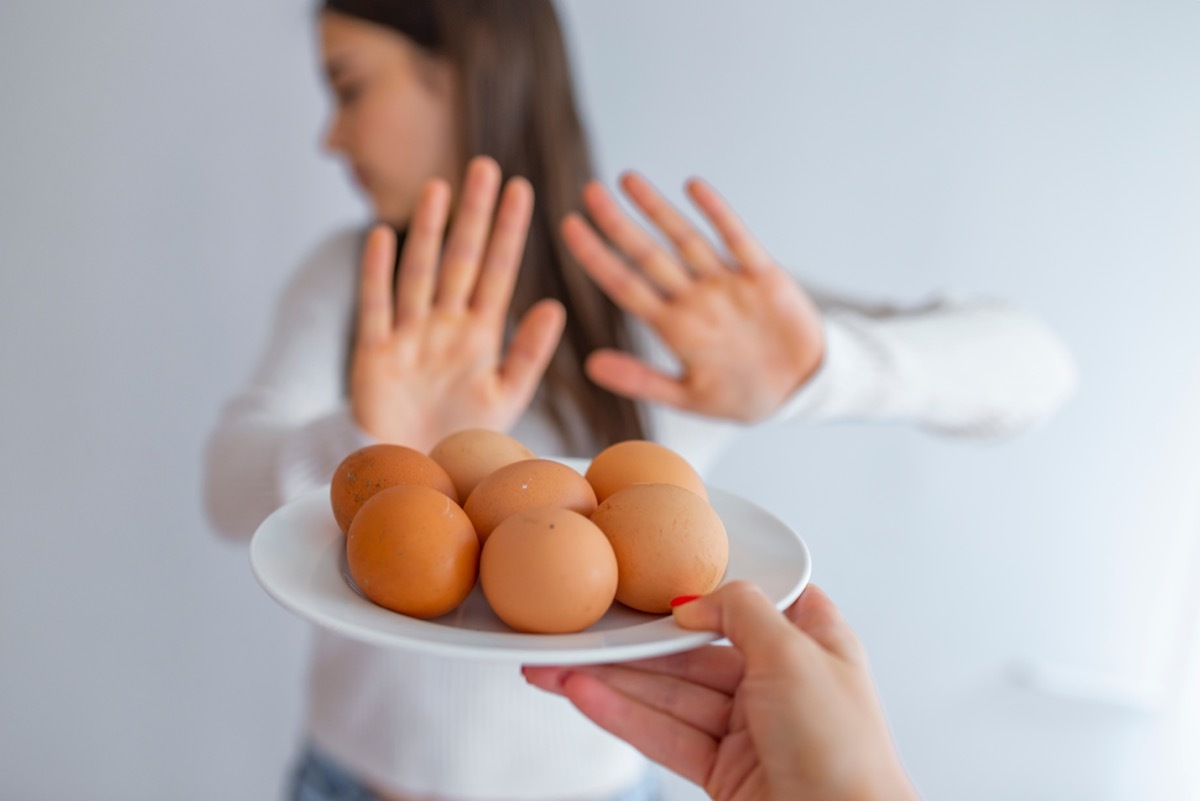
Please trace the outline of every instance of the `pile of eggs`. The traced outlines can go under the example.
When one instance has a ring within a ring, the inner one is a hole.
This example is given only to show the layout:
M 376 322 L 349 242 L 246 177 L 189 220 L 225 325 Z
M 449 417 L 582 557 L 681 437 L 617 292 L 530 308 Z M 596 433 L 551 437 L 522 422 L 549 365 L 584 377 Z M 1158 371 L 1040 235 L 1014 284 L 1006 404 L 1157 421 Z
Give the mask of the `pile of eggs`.
M 469 428 L 446 437 L 427 454 L 400 445 L 378 444 L 357 450 L 342 460 L 330 482 L 332 512 L 346 539 L 347 564 L 356 585 L 369 600 L 392 611 L 419 618 L 435 618 L 458 608 L 478 582 L 491 609 L 509 626 L 521 632 L 564 633 L 583 631 L 601 618 L 615 601 L 648 613 L 667 613 L 673 597 L 710 592 L 722 580 L 728 560 L 728 538 L 698 474 L 680 455 L 654 442 L 635 440 L 616 443 L 595 456 L 584 475 L 561 462 L 538 458 L 516 439 L 496 431 Z

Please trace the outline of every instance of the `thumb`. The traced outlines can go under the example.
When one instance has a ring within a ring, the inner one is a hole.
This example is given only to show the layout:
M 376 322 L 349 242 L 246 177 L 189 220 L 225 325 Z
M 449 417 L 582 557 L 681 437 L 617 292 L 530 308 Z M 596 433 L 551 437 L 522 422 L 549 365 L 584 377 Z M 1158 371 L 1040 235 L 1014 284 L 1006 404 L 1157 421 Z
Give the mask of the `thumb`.
M 735 581 L 721 587 L 713 593 L 674 607 L 672 611 L 676 622 L 684 629 L 716 631 L 729 639 L 748 660 L 755 660 L 769 653 L 777 653 L 781 641 L 797 636 L 795 630 L 757 586 L 745 581 Z
M 825 650 L 841 658 L 855 662 L 864 663 L 866 659 L 861 642 L 832 601 L 817 585 L 810 584 L 796 601 L 784 614 L 795 626 L 815 641 Z
M 562 304 L 557 300 L 543 299 L 530 308 L 518 325 L 500 368 L 504 383 L 509 391 L 523 400 L 527 404 L 535 394 L 539 381 L 550 363 L 565 327 L 566 313 Z

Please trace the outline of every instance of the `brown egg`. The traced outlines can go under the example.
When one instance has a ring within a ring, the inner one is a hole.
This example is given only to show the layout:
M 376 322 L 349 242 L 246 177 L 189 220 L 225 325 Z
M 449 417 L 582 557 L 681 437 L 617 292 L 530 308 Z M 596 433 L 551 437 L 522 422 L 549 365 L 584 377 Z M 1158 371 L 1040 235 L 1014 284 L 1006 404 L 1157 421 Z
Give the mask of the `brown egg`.
M 616 492 L 599 505 L 591 519 L 608 537 L 617 559 L 619 579 L 616 599 L 632 608 L 651 613 L 670 612 L 670 600 L 676 596 L 708 593 L 717 586 L 724 575 L 728 560 L 728 537 L 718 514 L 706 501 L 693 492 L 668 484 L 637 484 Z
M 542 507 L 519 512 L 509 517 L 496 527 L 483 548 L 480 567 L 480 586 L 493 611 L 508 625 L 520 631 L 538 633 L 565 633 L 582 631 L 600 619 L 611 606 L 618 583 L 617 560 L 607 538 L 592 522 L 575 512 L 563 509 Z
M 430 451 L 429 456 L 443 467 L 454 483 L 459 499 L 466 499 L 479 481 L 499 468 L 515 462 L 535 458 L 535 454 L 523 444 L 509 435 L 491 429 L 466 429 L 454 433 L 443 439 Z
M 598 502 L 602 502 L 616 492 L 630 485 L 641 483 L 656 483 L 673 484 L 692 491 L 707 500 L 706 488 L 699 474 L 683 457 L 666 447 L 653 442 L 641 440 L 628 440 L 611 445 L 594 457 L 586 472 L 586 477 L 596 493 Z
M 453 482 L 442 467 L 429 457 L 414 449 L 392 444 L 375 444 L 354 451 L 340 463 L 331 480 L 330 493 L 333 514 L 343 533 L 347 533 L 355 515 L 367 500 L 381 490 L 399 485 L 418 485 L 428 487 L 444 494 L 457 503 L 458 498 Z
M 370 498 L 354 518 L 347 536 L 346 553 L 349 570 L 360 590 L 373 602 L 388 609 L 418 618 L 431 618 L 445 614 L 460 605 L 474 587 L 478 569 L 479 543 L 469 520 L 459 506 L 443 493 L 421 486 L 395 486 L 381 491 Z
M 569 509 L 587 517 L 595 510 L 597 501 L 592 488 L 583 476 L 566 465 L 551 460 L 533 459 L 514 463 L 498 469 L 482 480 L 467 499 L 464 508 L 473 524 L 482 544 L 496 527 L 508 517 L 519 511 L 541 507 L 552 507 Z

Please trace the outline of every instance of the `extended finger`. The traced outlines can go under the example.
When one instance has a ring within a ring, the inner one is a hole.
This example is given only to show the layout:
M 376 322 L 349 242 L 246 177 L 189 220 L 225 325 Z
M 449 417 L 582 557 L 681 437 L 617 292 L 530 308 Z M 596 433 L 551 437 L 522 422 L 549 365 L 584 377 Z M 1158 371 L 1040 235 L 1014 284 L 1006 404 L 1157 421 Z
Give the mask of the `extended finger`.
M 553 355 L 565 325 L 566 313 L 561 303 L 551 299 L 546 299 L 534 305 L 520 321 L 501 366 L 501 378 L 507 392 L 523 406 L 532 400 L 540 380 Z
M 630 172 L 621 177 L 621 186 L 642 212 L 667 236 L 686 263 L 700 275 L 719 275 L 726 267 L 720 255 L 706 238 L 644 178 L 636 173 Z
M 477 157 L 470 162 L 467 168 L 463 191 L 446 244 L 441 267 L 436 303 L 443 308 L 458 310 L 466 306 L 473 290 L 491 227 L 501 176 L 500 166 L 490 157 Z
M 672 676 L 730 695 L 736 688 L 744 673 L 744 660 L 737 650 L 726 645 L 709 645 L 703 647 L 675 654 L 628 662 L 622 665 L 646 672 Z
M 649 321 L 657 317 L 664 307 L 664 302 L 658 291 L 609 248 L 582 216 L 573 213 L 566 217 L 561 226 L 561 232 L 568 249 L 596 284 L 623 310 L 641 319 Z
M 623 667 L 680 679 L 729 695 L 735 691 L 744 674 L 744 660 L 738 650 L 727 645 L 709 645 L 679 653 L 621 663 Z M 552 691 L 571 668 L 526 666 L 522 670 L 530 681 Z
M 392 285 L 395 261 L 396 234 L 388 225 L 376 225 L 370 232 L 364 245 L 361 268 L 358 329 L 358 342 L 363 345 L 374 345 L 386 340 L 390 333 L 393 323 Z
M 396 327 L 425 316 L 430 308 L 437 276 L 437 267 L 448 210 L 450 195 L 449 185 L 443 180 L 435 179 L 426 184 L 414 213 L 402 255 L 396 290 Z
M 501 321 L 505 318 L 511 300 L 523 254 L 531 219 L 534 199 L 532 186 L 525 178 L 516 177 L 506 183 L 472 301 L 472 307 Z
M 666 674 L 648 672 L 621 665 L 605 665 L 578 668 L 574 671 L 595 677 L 632 700 L 672 717 L 715 738 L 719 738 L 727 731 L 732 705 L 731 695 Z
M 692 179 L 687 184 L 687 190 L 689 195 L 719 233 L 730 253 L 741 267 L 752 272 L 767 270 L 772 264 L 770 257 L 728 205 L 708 184 L 699 179 Z
M 680 409 L 689 409 L 689 394 L 685 385 L 678 379 L 658 371 L 630 354 L 610 349 L 600 349 L 589 355 L 585 363 L 585 371 L 592 381 L 614 393 L 634 400 L 660 403 Z
M 584 188 L 583 197 L 585 205 L 597 225 L 615 246 L 637 265 L 645 276 L 669 296 L 681 294 L 689 288 L 692 279 L 686 268 L 668 254 L 645 230 L 626 215 L 615 200 L 599 182 L 593 181 Z
M 648 757 L 696 784 L 702 785 L 710 773 L 717 754 L 718 741 L 708 734 L 668 714 L 651 708 L 627 696 L 596 678 L 583 673 L 568 672 L 562 686 L 562 693 L 584 714 L 607 731 L 628 742 Z

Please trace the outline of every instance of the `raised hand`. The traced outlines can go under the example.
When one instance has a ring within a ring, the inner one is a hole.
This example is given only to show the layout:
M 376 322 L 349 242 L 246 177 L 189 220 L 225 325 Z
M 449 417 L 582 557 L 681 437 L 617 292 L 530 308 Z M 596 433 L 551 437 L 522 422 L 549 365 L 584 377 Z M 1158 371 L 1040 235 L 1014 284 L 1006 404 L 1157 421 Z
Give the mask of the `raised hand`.
M 801 287 L 772 260 L 713 189 L 698 179 L 688 182 L 687 193 L 718 232 L 730 255 L 725 257 L 644 179 L 630 172 L 620 184 L 633 202 L 674 247 L 671 253 L 626 215 L 600 183 L 592 182 L 584 190 L 584 205 L 612 248 L 580 214 L 569 215 L 562 224 L 562 233 L 571 252 L 598 285 L 626 312 L 645 322 L 673 353 L 682 367 L 679 375 L 667 375 L 625 352 L 600 349 L 589 357 L 585 367 L 591 380 L 611 391 L 636 400 L 662 403 L 691 412 L 750 422 L 770 415 L 815 372 L 823 359 L 824 347 L 819 312 Z
M 563 330 L 566 314 L 558 301 L 544 300 L 533 306 L 518 324 L 506 353 L 503 348 L 507 315 L 532 213 L 533 190 L 524 178 L 510 178 L 496 208 L 501 179 L 500 168 L 491 158 L 479 157 L 470 162 L 449 238 L 444 237 L 451 201 L 449 184 L 437 178 L 426 184 L 412 219 L 394 288 L 393 279 L 396 239 L 390 228 L 380 225 L 370 232 L 363 255 L 357 339 L 351 362 L 350 406 L 357 424 L 373 437 L 426 451 L 444 436 L 467 426 L 509 430 L 530 403 Z

